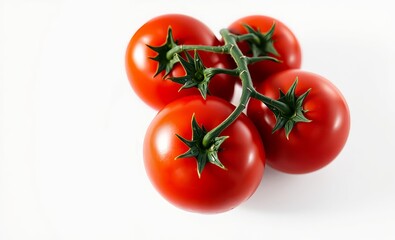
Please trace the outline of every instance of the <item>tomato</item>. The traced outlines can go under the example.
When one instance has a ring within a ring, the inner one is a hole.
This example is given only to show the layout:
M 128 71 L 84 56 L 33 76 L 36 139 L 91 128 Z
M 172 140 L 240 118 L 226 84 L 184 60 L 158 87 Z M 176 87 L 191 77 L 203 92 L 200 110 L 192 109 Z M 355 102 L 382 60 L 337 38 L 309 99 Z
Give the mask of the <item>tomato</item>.
M 274 115 L 266 106 L 256 99 L 251 99 L 247 109 L 247 114 L 257 127 L 259 131 L 265 146 L 267 161 L 268 165 L 278 170 L 289 173 L 308 173 L 319 169 L 325 166 L 335 159 L 344 146 L 348 137 L 350 126 L 350 116 L 348 107 L 346 102 L 340 91 L 329 81 L 323 77 L 312 73 L 300 70 L 288 70 L 273 75 L 261 83 L 256 87 L 257 91 L 271 98 L 279 99 L 279 89 L 285 93 L 298 76 L 298 83 L 296 87 L 296 96 L 300 96 L 311 88 L 303 103 L 303 107 L 305 111 L 305 117 L 312 121 L 310 122 L 300 122 L 295 124 L 287 140 L 284 129 L 271 133 L 276 121 Z
M 164 44 L 166 40 L 169 26 L 172 28 L 173 38 L 178 45 L 186 44 L 191 45 L 210 45 L 215 46 L 219 45 L 219 41 L 210 29 L 201 22 L 189 16 L 174 14 L 169 14 L 156 17 L 144 24 L 134 35 L 129 42 L 126 53 L 125 61 L 127 75 L 130 83 L 135 92 L 142 100 L 155 109 L 160 109 L 170 102 L 181 97 L 189 95 L 200 94 L 197 88 L 178 90 L 183 86 L 168 79 L 163 79 L 164 75 L 164 71 L 154 77 L 159 63 L 149 58 L 153 58 L 158 54 L 146 45 L 159 47 Z M 234 79 L 224 74 L 219 74 L 212 79 L 209 85 L 209 90 L 211 94 L 222 98 L 229 101 L 232 99 L 234 88 Z M 203 63 L 207 67 L 223 67 L 226 62 L 221 54 L 218 54 L 198 51 Z M 176 64 L 173 69 L 169 77 L 180 77 L 185 75 L 185 71 L 180 64 Z
M 253 124 L 243 112 L 231 125 L 222 132 L 221 136 L 230 136 L 221 145 L 218 154 L 220 160 L 226 169 L 221 168 L 211 163 L 207 163 L 199 178 L 197 171 L 197 162 L 195 158 L 191 157 L 174 159 L 187 151 L 188 147 L 175 134 L 187 139 L 192 139 L 191 119 L 194 114 L 198 124 L 208 131 L 220 124 L 234 110 L 234 106 L 222 99 L 212 96 L 208 96 L 206 101 L 197 95 L 181 98 L 169 104 L 160 111 L 151 123 L 146 133 L 144 144 L 144 161 L 147 174 L 155 187 L 163 197 L 176 206 L 185 210 L 202 213 L 218 213 L 232 209 L 248 199 L 254 192 L 258 186 L 263 175 L 265 159 L 265 154 L 259 134 Z
M 281 61 L 281 63 L 266 60 L 249 65 L 250 73 L 254 84 L 262 81 L 270 75 L 274 73 L 289 69 L 301 68 L 301 48 L 296 37 L 290 29 L 284 24 L 278 20 L 271 17 L 259 15 L 253 15 L 251 16 L 243 17 L 232 23 L 228 28 L 231 32 L 238 35 L 248 33 L 248 32 L 244 26 L 246 24 L 254 29 L 264 33 L 269 31 L 275 22 L 275 29 L 272 38 L 274 47 L 279 55 L 277 56 L 271 53 L 261 54 L 275 57 Z M 248 43 L 244 41 L 239 43 L 240 48 L 244 54 L 251 57 L 251 50 Z

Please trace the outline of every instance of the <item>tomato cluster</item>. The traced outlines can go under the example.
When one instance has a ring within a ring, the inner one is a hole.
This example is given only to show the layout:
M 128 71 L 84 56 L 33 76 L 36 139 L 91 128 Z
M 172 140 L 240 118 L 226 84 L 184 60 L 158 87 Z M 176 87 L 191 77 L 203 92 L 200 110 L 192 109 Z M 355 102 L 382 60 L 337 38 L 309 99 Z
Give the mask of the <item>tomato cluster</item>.
M 301 48 L 295 36 L 287 26 L 274 18 L 258 15 L 243 17 L 221 31 L 222 39 L 218 39 L 206 25 L 192 17 L 176 14 L 168 14 L 151 19 L 136 32 L 130 41 L 126 53 L 126 70 L 129 81 L 136 94 L 151 107 L 160 110 L 147 130 L 144 142 L 144 161 L 147 174 L 155 188 L 171 203 L 185 210 L 203 213 L 215 213 L 229 211 L 249 198 L 260 184 L 266 164 L 282 172 L 298 174 L 312 172 L 322 168 L 336 158 L 346 143 L 350 127 L 350 115 L 346 101 L 338 89 L 324 77 L 301 69 Z M 235 106 L 230 103 L 237 83 L 242 85 L 242 94 L 239 105 Z

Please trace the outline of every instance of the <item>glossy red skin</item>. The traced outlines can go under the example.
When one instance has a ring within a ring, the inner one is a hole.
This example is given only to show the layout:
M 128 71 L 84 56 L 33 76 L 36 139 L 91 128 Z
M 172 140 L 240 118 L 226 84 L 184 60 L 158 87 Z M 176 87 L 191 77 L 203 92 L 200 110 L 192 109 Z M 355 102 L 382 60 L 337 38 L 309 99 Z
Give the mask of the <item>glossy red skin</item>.
M 302 59 L 301 47 L 296 37 L 290 29 L 283 23 L 278 20 L 271 17 L 260 15 L 254 15 L 241 18 L 231 24 L 228 28 L 231 32 L 239 35 L 247 33 L 247 31 L 242 24 L 247 24 L 256 30 L 259 28 L 261 32 L 267 32 L 272 27 L 273 23 L 276 23 L 275 30 L 273 37 L 274 42 L 274 46 L 279 54 L 279 56 L 270 55 L 282 61 L 281 63 L 278 63 L 266 60 L 249 65 L 250 73 L 254 84 L 262 81 L 270 75 L 284 70 L 300 68 Z M 249 53 L 249 45 L 245 42 L 240 42 L 239 46 L 244 54 L 251 56 Z
M 274 115 L 266 106 L 256 99 L 252 99 L 249 104 L 247 110 L 247 114 L 257 127 L 259 131 L 265 146 L 268 165 L 278 170 L 288 173 L 296 173 L 296 174 L 313 172 L 325 166 L 335 159 L 342 149 L 345 144 L 349 134 L 350 124 L 350 116 L 348 107 L 344 98 L 338 89 L 330 82 L 321 76 L 312 73 L 299 70 L 289 70 L 273 75 L 256 87 L 258 91 L 271 98 L 278 99 L 279 95 L 279 88 L 285 93 L 294 81 L 297 76 L 299 78 L 296 90 L 296 95 L 299 96 L 310 88 L 311 90 L 304 102 L 304 109 L 309 111 L 304 115 L 312 121 L 309 123 L 297 123 L 289 136 L 289 140 L 287 140 L 283 129 L 272 134 L 271 132 L 275 124 L 275 119 Z
M 207 130 L 211 130 L 226 118 L 234 109 L 233 105 L 217 97 L 208 97 L 206 102 L 200 96 L 190 96 L 174 101 L 161 110 L 151 123 L 146 133 L 144 144 L 144 160 L 147 173 L 152 183 L 162 196 L 177 207 L 189 211 L 201 213 L 218 213 L 232 209 L 248 199 L 254 192 L 258 186 L 263 175 L 265 159 L 265 154 L 259 134 L 251 121 L 243 114 L 220 135 L 229 137 L 221 146 L 219 158 L 228 170 L 222 169 L 210 163 L 206 165 L 199 180 L 197 172 L 197 163 L 195 158 L 182 158 L 175 160 L 175 158 L 188 150 L 187 146 L 176 137 L 176 133 L 187 139 L 191 139 L 191 118 L 194 113 L 199 126 L 203 125 Z
M 139 97 L 154 109 L 160 109 L 170 102 L 182 97 L 189 95 L 201 94 L 196 88 L 190 89 L 185 89 L 179 92 L 181 85 L 168 80 L 163 79 L 164 72 L 154 77 L 157 69 L 157 62 L 148 58 L 154 57 L 158 54 L 145 45 L 160 46 L 164 44 L 167 35 L 168 27 L 172 26 L 174 40 L 179 44 L 198 45 L 211 45 L 216 46 L 220 44 L 218 40 L 211 30 L 201 22 L 191 17 L 177 14 L 169 14 L 156 17 L 144 24 L 134 35 L 129 42 L 126 53 L 125 61 L 127 76 L 132 87 Z M 214 77 L 209 85 L 209 89 L 212 95 L 218 96 L 226 100 L 230 101 L 233 95 L 235 82 L 233 78 L 222 74 Z M 199 52 L 203 62 L 206 67 L 224 67 L 224 56 L 215 53 Z M 169 76 L 184 76 L 185 72 L 180 64 L 177 64 Z

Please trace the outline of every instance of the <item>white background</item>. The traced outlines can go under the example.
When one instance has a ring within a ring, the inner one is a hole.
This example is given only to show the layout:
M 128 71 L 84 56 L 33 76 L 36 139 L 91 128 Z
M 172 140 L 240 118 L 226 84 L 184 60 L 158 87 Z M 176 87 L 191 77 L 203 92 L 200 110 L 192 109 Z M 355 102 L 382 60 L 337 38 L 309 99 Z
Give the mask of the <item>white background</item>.
M 0 4 L 0 74 L 0 240 L 23 239 L 119 239 L 359 239 L 395 239 L 395 163 L 394 118 L 395 18 L 390 6 L 391 1 L 230 1 L 162 1 L 12 0 L 3 0 Z M 134 32 L 145 22 L 158 15 L 172 12 L 188 14 L 203 21 L 217 33 L 236 19 L 250 14 L 263 14 L 277 18 L 289 26 L 297 36 L 303 49 L 303 69 L 315 72 L 328 78 L 341 90 L 348 101 L 352 119 L 352 127 L 346 147 L 331 165 L 315 173 L 304 175 L 287 175 L 267 168 L 261 185 L 251 199 L 232 211 L 217 215 L 202 215 L 185 212 L 170 205 L 154 190 L 146 177 L 142 161 L 142 142 L 146 128 L 156 113 L 137 98 L 127 80 L 124 69 L 124 55 L 127 44 Z

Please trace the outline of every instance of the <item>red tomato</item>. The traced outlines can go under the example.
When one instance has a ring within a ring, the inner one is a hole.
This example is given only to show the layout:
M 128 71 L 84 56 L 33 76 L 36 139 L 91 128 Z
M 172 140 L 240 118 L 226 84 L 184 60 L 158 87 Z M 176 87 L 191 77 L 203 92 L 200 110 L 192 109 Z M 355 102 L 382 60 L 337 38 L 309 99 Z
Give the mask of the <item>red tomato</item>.
M 161 110 L 151 123 L 146 133 L 144 144 L 144 160 L 147 173 L 152 183 L 162 196 L 176 206 L 185 210 L 202 213 L 218 213 L 233 209 L 251 196 L 259 185 L 263 174 L 265 159 L 265 154 L 259 134 L 251 121 L 242 113 L 229 127 L 224 130 L 221 136 L 230 136 L 222 144 L 218 153 L 219 158 L 226 170 L 210 163 L 207 163 L 199 178 L 197 171 L 197 162 L 195 158 L 180 158 L 175 160 L 176 157 L 186 152 L 189 148 L 175 135 L 177 134 L 187 139 L 192 139 L 191 120 L 193 113 L 200 127 L 202 124 L 208 132 L 219 124 L 235 109 L 233 105 L 217 97 L 209 96 L 206 101 L 199 96 L 190 96 L 174 101 Z
M 269 56 L 275 57 L 283 62 L 279 63 L 273 62 L 267 60 L 255 63 L 249 66 L 251 76 L 254 83 L 262 81 L 270 75 L 274 73 L 289 69 L 300 68 L 301 64 L 301 49 L 298 40 L 289 28 L 281 22 L 271 17 L 259 15 L 252 15 L 254 16 L 249 16 L 239 19 L 230 25 L 228 28 L 231 32 L 238 35 L 248 33 L 247 29 L 242 25 L 246 24 L 250 26 L 255 30 L 259 30 L 261 32 L 265 32 L 269 31 L 275 22 L 275 30 L 272 38 L 274 42 L 273 44 L 278 54 L 278 56 L 271 54 L 266 54 Z M 251 56 L 249 45 L 245 42 L 240 42 L 239 46 L 244 54 Z
M 247 110 L 247 114 L 257 127 L 263 140 L 266 152 L 267 162 L 270 166 L 281 171 L 289 173 L 307 173 L 320 169 L 332 161 L 340 152 L 345 144 L 348 137 L 350 126 L 350 118 L 348 106 L 344 98 L 338 89 L 330 82 L 326 79 L 318 75 L 312 73 L 299 70 L 287 70 L 273 75 L 257 86 L 257 90 L 261 93 L 271 98 L 279 99 L 279 88 L 285 93 L 298 76 L 298 84 L 296 88 L 296 96 L 299 96 L 311 88 L 310 92 L 304 100 L 303 108 L 308 111 L 304 115 L 312 122 L 304 123 L 297 123 L 289 135 L 289 140 L 285 137 L 284 129 L 271 133 L 276 121 L 274 115 L 263 103 L 253 98 L 249 104 Z
M 174 39 L 178 45 L 186 44 L 191 45 L 212 45 L 216 46 L 220 44 L 217 38 L 208 27 L 201 22 L 189 16 L 174 14 L 167 14 L 152 19 L 142 26 L 133 36 L 128 45 L 126 53 L 126 70 L 129 81 L 134 90 L 142 100 L 155 109 L 160 109 L 170 102 L 178 98 L 189 95 L 200 94 L 197 88 L 189 89 L 185 89 L 179 92 L 181 85 L 170 80 L 163 79 L 164 72 L 154 77 L 158 67 L 158 63 L 149 57 L 154 57 L 158 54 L 147 46 L 160 46 L 165 43 L 169 25 L 172 29 Z M 234 78 L 221 74 L 214 77 L 209 84 L 209 90 L 212 94 L 220 97 L 226 100 L 230 101 L 233 95 L 234 87 Z M 224 57 L 218 54 L 203 52 L 199 52 L 204 65 L 207 67 L 224 67 L 223 62 Z M 176 64 L 172 72 L 168 77 L 177 77 L 184 76 L 185 72 L 180 64 Z

